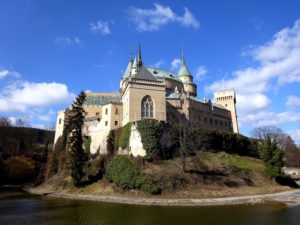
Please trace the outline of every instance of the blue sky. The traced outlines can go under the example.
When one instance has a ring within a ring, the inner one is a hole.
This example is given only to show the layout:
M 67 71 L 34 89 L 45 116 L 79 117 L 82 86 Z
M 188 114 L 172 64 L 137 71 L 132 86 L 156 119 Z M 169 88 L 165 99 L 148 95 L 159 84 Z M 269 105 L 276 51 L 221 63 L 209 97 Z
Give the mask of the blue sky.
M 300 5 L 299 1 L 203 1 L 72 1 L 0 0 L 0 115 L 9 117 L 13 120 L 20 117 L 29 120 L 32 126 L 43 127 L 54 122 L 57 110 L 67 107 L 79 90 L 89 90 L 97 92 L 116 92 L 119 87 L 119 81 L 128 63 L 130 48 L 136 51 L 138 43 L 141 42 L 143 62 L 147 65 L 152 65 L 178 72 L 178 61 L 183 43 L 186 62 L 198 86 L 198 97 L 208 96 L 212 97 L 215 90 L 226 88 L 235 88 L 237 96 L 237 110 L 241 133 L 247 135 L 255 126 L 266 125 L 275 125 L 289 133 L 300 144 Z

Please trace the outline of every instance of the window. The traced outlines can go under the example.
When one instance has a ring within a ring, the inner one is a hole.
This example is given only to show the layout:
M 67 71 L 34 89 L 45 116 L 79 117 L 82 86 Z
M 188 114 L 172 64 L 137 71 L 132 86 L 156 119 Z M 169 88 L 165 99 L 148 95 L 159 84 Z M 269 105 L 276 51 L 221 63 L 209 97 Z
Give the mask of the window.
M 119 111 L 117 107 L 115 110 L 115 114 L 119 114 Z
M 212 119 L 210 117 L 210 124 L 212 124 Z
M 225 104 L 225 107 L 227 107 L 227 104 Z
M 61 124 L 61 119 L 59 119 L 59 124 Z
M 86 117 L 88 114 L 88 112 L 85 112 Z
M 227 122 L 225 120 L 225 126 L 227 126 Z
M 105 121 L 105 126 L 109 125 L 108 124 L 108 121 Z
M 106 107 L 105 112 L 106 116 L 108 113 L 108 109 Z
M 96 112 L 96 116 L 100 115 L 99 114 L 99 112 Z
M 220 125 L 222 126 L 223 125 L 223 121 L 220 121 Z
M 207 122 L 207 118 L 205 116 L 204 121 Z
M 146 95 L 148 96 L 146 96 L 142 99 L 141 106 L 141 117 L 148 118 L 153 118 L 153 113 L 154 109 L 153 102 L 150 96 Z
M 115 126 L 119 125 L 118 124 L 118 121 L 115 121 Z
M 217 126 L 218 122 L 215 118 L 215 123 Z

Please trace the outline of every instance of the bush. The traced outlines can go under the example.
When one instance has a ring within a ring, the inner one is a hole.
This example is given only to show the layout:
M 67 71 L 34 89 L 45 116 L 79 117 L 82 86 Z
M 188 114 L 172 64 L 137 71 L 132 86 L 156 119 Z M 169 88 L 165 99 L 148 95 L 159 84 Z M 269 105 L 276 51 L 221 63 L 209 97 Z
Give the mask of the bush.
M 105 177 L 111 182 L 112 182 L 118 186 L 125 190 L 134 189 L 139 189 L 144 192 L 151 194 L 158 194 L 161 192 L 160 188 L 156 185 L 152 183 L 150 179 L 148 179 L 141 174 L 138 168 L 128 157 L 124 156 L 116 156 L 109 161 L 106 168 Z
M 12 183 L 20 183 L 33 181 L 36 175 L 35 168 L 35 164 L 33 160 L 22 156 L 14 156 L 16 157 L 11 157 L 4 161 L 4 165 L 6 173 L 7 180 Z
M 123 189 L 132 189 L 136 187 L 136 181 L 139 175 L 139 171 L 137 167 L 125 156 L 116 156 L 109 161 L 106 170 L 105 177 L 110 181 L 121 187 Z
M 146 193 L 153 194 L 159 194 L 161 193 L 161 189 L 155 184 L 154 184 L 149 180 L 151 179 L 146 179 L 144 176 L 140 175 L 139 175 L 136 181 L 136 188 L 137 188 Z

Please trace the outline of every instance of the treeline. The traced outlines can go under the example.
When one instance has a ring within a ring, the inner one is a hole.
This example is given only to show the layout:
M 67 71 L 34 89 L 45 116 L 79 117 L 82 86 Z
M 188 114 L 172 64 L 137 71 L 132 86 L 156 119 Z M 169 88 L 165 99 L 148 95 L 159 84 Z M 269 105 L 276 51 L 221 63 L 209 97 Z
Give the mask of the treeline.
M 52 145 L 54 138 L 54 132 L 40 129 L 24 127 L 15 127 L 3 125 L 4 126 L 0 126 L 0 177 L 1 175 L 0 183 L 16 183 L 43 181 L 45 166 L 47 160 L 48 152 L 52 149 Z

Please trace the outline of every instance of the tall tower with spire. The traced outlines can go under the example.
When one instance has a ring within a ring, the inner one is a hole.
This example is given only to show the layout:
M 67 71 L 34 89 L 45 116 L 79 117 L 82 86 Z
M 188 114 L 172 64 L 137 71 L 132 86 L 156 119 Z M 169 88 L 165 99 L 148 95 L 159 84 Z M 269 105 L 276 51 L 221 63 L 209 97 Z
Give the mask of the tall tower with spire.
M 184 87 L 184 91 L 192 96 L 197 96 L 197 86 L 194 82 L 193 84 L 193 77 L 190 72 L 188 68 L 185 63 L 184 54 L 183 48 L 182 50 L 182 60 L 180 68 L 178 74 L 179 79 L 182 81 Z

